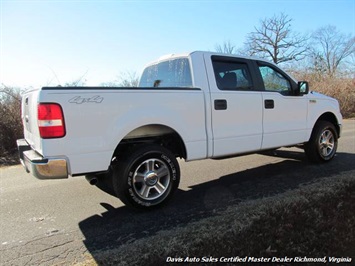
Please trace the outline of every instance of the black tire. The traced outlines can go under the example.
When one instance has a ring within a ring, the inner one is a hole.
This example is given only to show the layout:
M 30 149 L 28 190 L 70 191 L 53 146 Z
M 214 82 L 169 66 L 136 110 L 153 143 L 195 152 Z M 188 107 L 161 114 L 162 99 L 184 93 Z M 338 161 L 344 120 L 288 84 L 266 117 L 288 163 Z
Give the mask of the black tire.
M 334 125 L 330 122 L 321 120 L 316 123 L 313 129 L 309 142 L 305 144 L 305 152 L 309 160 L 316 163 L 328 162 L 334 158 L 337 149 L 338 141 L 338 135 Z
M 180 170 L 179 165 L 175 157 L 170 151 L 163 147 L 158 145 L 153 144 L 151 145 L 138 147 L 131 152 L 124 158 L 119 159 L 118 163 L 114 166 L 113 177 L 113 186 L 116 194 L 121 201 L 127 205 L 142 209 L 151 209 L 162 205 L 170 199 L 178 187 L 180 180 Z

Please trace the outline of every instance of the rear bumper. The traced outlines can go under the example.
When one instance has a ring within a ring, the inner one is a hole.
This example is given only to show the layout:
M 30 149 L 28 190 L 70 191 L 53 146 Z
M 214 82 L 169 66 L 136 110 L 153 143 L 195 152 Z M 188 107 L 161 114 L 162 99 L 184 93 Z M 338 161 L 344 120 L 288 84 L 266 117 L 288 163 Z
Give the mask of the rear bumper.
M 32 149 L 25 139 L 18 139 L 17 142 L 18 150 L 21 163 L 24 167 L 27 172 L 30 173 L 39 179 L 61 179 L 68 178 L 68 170 L 67 163 L 66 159 L 60 158 L 45 158 Z

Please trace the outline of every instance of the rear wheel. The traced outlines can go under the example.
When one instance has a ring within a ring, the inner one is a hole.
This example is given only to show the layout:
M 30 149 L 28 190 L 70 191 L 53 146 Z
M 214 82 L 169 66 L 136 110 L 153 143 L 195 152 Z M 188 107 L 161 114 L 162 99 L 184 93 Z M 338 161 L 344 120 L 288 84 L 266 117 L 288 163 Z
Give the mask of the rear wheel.
M 318 121 L 315 126 L 312 133 L 311 137 L 309 141 L 305 146 L 305 150 L 306 154 L 310 161 L 315 162 L 327 162 L 334 158 L 337 149 L 338 141 L 338 136 L 334 125 L 327 121 Z
M 178 163 L 176 159 L 172 153 L 164 147 L 157 145 L 150 145 L 148 146 L 138 147 L 124 158 L 121 158 L 114 168 L 113 184 L 116 194 L 125 204 L 139 208 L 151 208 L 159 206 L 168 201 L 176 190 L 179 184 L 180 178 L 180 171 Z

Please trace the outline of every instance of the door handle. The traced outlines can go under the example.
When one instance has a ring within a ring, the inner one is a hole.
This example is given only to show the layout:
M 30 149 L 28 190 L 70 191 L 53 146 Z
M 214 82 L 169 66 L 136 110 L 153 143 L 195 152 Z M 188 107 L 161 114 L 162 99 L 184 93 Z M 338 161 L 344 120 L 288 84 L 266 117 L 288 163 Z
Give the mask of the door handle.
M 226 110 L 227 108 L 227 101 L 224 99 L 218 99 L 214 100 L 214 109 L 217 110 Z
M 264 105 L 265 109 L 274 109 L 274 100 L 268 99 L 264 101 Z

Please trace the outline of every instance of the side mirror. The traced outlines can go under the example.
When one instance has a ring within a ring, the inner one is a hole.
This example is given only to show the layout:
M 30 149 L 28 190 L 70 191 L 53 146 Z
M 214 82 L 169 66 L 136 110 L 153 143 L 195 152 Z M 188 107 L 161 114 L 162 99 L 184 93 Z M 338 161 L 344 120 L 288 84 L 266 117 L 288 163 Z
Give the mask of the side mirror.
M 296 95 L 303 95 L 308 94 L 309 90 L 309 85 L 307 81 L 300 81 L 297 86 Z

